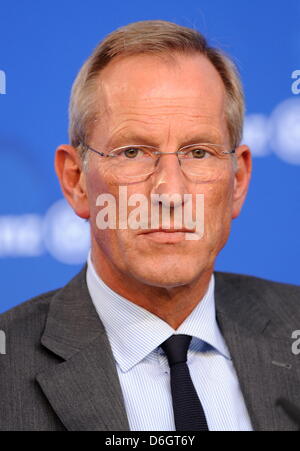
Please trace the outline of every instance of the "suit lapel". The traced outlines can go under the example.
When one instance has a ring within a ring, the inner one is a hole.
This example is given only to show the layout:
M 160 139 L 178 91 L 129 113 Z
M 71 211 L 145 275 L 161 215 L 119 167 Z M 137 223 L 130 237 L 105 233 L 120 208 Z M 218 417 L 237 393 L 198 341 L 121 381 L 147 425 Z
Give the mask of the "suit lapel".
M 85 280 L 86 268 L 63 289 L 56 294 L 51 303 L 45 330 L 42 339 L 42 344 L 49 350 L 62 358 L 62 362 L 54 367 L 49 371 L 38 374 L 37 381 L 54 410 L 67 429 L 75 431 L 118 430 L 129 430 L 127 418 L 121 389 L 115 363 L 105 330 L 94 307 L 89 295 Z
M 298 390 L 300 379 L 299 358 L 293 355 L 291 351 L 292 342 L 289 338 L 292 331 L 285 330 L 282 324 L 268 312 L 263 297 L 267 295 L 254 287 L 240 286 L 234 286 L 219 273 L 216 273 L 216 299 L 217 317 L 221 330 L 229 348 L 252 423 L 254 429 L 260 431 L 299 430 L 299 426 L 277 404 L 279 398 L 287 399 L 295 405 L 300 407 L 300 395 Z

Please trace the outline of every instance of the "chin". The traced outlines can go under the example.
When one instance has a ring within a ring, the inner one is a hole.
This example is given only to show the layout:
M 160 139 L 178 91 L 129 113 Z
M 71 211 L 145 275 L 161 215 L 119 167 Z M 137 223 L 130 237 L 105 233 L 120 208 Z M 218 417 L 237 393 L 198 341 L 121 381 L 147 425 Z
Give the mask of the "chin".
M 138 266 L 134 265 L 129 268 L 131 275 L 140 282 L 141 282 L 147 285 L 164 288 L 168 288 L 184 286 L 190 284 L 200 277 L 202 265 L 198 263 L 196 266 L 194 262 L 187 263 L 177 259 L 172 261 L 165 259 L 164 261 L 148 264 L 144 260 L 143 264 Z
M 143 275 L 136 275 L 139 281 L 147 285 L 160 288 L 164 288 L 169 289 L 188 285 L 192 283 L 193 279 L 188 277 L 185 278 L 181 276 L 182 277 L 175 278 L 177 277 L 165 277 L 157 276 L 159 277 L 152 276 L 148 274 L 145 278 Z

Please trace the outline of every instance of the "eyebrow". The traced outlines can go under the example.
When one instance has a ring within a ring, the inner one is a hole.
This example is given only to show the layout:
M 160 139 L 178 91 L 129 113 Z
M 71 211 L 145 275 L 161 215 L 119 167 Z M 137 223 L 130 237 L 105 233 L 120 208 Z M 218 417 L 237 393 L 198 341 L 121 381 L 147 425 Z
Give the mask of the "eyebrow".
M 131 144 L 143 144 L 155 147 L 159 147 L 156 141 L 148 137 L 141 134 L 131 133 L 113 137 L 107 142 L 107 147 L 111 148 L 115 148 L 120 147 L 124 145 Z M 193 144 L 206 143 L 217 144 L 221 144 L 218 139 L 216 134 L 203 133 L 189 137 L 186 136 L 182 141 L 181 147 Z
M 118 147 L 123 145 L 132 144 L 143 144 L 151 146 L 155 146 L 155 145 L 152 139 L 148 137 L 142 135 L 136 134 L 132 134 L 128 133 L 128 134 L 116 136 L 110 139 L 107 144 L 108 147 Z

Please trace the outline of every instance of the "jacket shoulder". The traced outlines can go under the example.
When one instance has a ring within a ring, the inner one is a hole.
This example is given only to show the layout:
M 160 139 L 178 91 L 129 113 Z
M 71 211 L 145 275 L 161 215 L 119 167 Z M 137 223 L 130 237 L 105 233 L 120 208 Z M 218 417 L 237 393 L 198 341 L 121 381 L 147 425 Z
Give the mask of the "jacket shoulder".
M 48 306 L 51 299 L 61 288 L 49 291 L 40 294 L 31 298 L 0 314 L 0 321 L 5 321 L 5 320 L 9 321 L 14 319 L 21 318 L 36 311 L 43 311 Z
M 47 351 L 41 344 L 41 339 L 46 323 L 51 300 L 58 290 L 54 290 L 35 297 L 15 307 L 0 315 L 0 329 L 5 336 L 4 349 L 2 344 L 2 354 L 0 358 L 0 431 L 47 430 L 65 430 L 57 416 L 53 413 L 52 408 L 35 382 L 36 376 L 41 370 L 47 371 L 62 360 Z
M 294 292 L 300 294 L 300 286 L 292 284 L 283 283 L 262 278 L 250 275 L 240 274 L 225 272 L 216 271 L 215 274 L 216 278 L 219 282 L 224 283 L 237 287 L 241 286 L 248 287 L 258 287 L 262 288 L 264 287 L 272 289 L 276 291 L 282 291 L 284 292 L 289 291 Z
M 5 325 L 7 327 L 17 322 L 36 317 L 46 316 L 48 311 L 50 302 L 52 298 L 60 289 L 56 289 L 51 291 L 40 294 L 16 306 L 1 314 L 0 315 L 0 328 Z
M 299 328 L 300 322 L 300 286 L 291 284 L 277 282 L 253 276 L 248 275 L 220 272 L 215 272 L 215 276 L 217 289 L 220 294 L 227 293 L 231 293 L 240 305 L 240 301 L 244 299 L 250 300 L 261 306 L 264 310 L 268 310 L 270 314 L 284 321 L 297 323 Z

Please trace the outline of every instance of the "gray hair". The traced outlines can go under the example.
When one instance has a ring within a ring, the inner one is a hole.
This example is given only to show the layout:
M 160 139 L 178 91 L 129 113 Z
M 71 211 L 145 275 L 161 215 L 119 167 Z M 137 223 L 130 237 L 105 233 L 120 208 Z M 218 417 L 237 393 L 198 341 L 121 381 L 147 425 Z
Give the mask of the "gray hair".
M 99 78 L 99 74 L 109 63 L 112 59 L 118 56 L 129 56 L 144 53 L 171 57 L 173 53 L 178 53 L 192 54 L 199 53 L 207 57 L 216 69 L 223 80 L 226 92 L 226 116 L 228 131 L 232 148 L 238 147 L 242 138 L 245 105 L 243 90 L 236 65 L 228 56 L 218 49 L 209 46 L 204 36 L 196 30 L 170 22 L 158 20 L 148 20 L 129 24 L 114 31 L 101 41 L 79 71 L 72 88 L 69 110 L 69 137 L 71 145 L 78 149 L 80 156 L 84 158 L 85 147 L 81 145 L 87 141 L 94 120 L 97 113 L 97 100 L 95 94 Z

